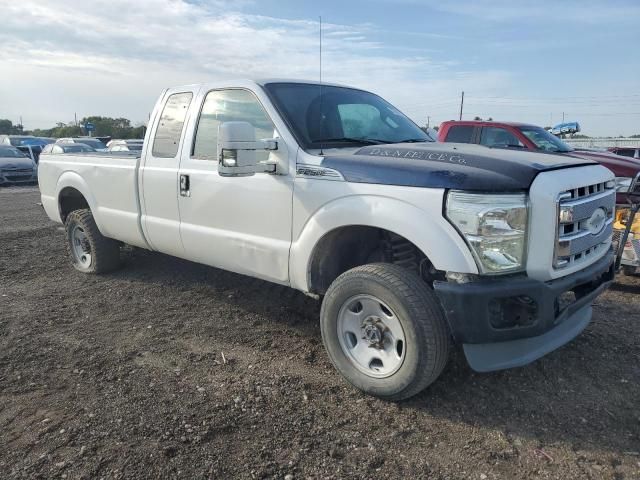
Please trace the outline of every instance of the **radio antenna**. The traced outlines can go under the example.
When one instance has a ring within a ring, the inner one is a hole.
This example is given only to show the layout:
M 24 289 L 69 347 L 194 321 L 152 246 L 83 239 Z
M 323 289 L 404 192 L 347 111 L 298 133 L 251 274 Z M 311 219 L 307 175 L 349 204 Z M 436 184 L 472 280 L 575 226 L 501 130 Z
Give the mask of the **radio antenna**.
M 319 123 L 320 138 L 322 141 L 323 135 L 323 114 L 322 110 L 323 106 L 323 96 L 322 73 L 322 18 L 323 17 L 319 16 L 319 87 L 320 91 L 319 104 L 319 117 L 320 125 Z M 320 155 L 324 155 L 322 142 L 320 142 Z

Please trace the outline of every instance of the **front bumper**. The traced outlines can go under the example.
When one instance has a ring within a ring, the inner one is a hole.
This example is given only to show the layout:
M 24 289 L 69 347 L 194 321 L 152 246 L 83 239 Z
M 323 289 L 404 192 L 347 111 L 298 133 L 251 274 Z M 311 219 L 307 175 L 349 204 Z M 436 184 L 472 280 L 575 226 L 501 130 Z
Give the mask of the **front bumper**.
M 479 371 L 489 371 L 525 365 L 568 342 L 580 333 L 591 320 L 591 302 L 614 280 L 614 254 L 611 249 L 606 255 L 585 269 L 558 279 L 545 282 L 534 280 L 527 277 L 514 277 L 499 279 L 484 279 L 480 281 L 466 283 L 434 282 L 434 288 L 444 309 L 454 339 L 462 344 L 468 361 L 473 369 Z

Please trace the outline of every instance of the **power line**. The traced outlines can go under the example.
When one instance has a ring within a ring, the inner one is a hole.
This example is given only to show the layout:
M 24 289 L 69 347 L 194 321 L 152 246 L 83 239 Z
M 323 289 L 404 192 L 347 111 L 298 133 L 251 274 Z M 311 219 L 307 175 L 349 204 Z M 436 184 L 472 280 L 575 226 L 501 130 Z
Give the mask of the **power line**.
M 488 96 L 480 95 L 475 98 L 496 99 L 504 99 L 527 100 L 550 100 L 573 99 L 596 99 L 617 98 L 621 98 L 625 99 L 629 97 L 640 97 L 640 93 L 636 94 L 619 95 L 599 96 L 577 96 L 535 97 L 525 97 L 493 96 Z M 467 92 L 467 96 L 475 97 L 474 95 Z
M 640 103 L 640 99 L 632 98 L 625 100 L 612 100 L 608 101 L 602 100 L 576 101 L 560 101 L 562 100 L 544 101 L 504 100 L 484 99 L 476 97 L 467 96 L 470 102 L 492 105 L 531 105 L 535 106 L 539 105 L 543 106 L 548 105 L 560 105 L 564 104 L 571 105 L 621 105 L 636 104 Z
M 589 113 L 573 112 L 564 112 L 566 116 L 571 117 L 597 116 L 619 116 L 636 115 L 640 115 L 640 112 L 620 112 L 616 113 L 612 112 L 599 113 L 587 112 Z M 549 115 L 549 112 L 528 112 L 526 116 L 545 116 Z M 487 115 L 486 111 L 485 113 L 477 114 L 464 113 L 465 116 L 478 116 L 482 117 Z

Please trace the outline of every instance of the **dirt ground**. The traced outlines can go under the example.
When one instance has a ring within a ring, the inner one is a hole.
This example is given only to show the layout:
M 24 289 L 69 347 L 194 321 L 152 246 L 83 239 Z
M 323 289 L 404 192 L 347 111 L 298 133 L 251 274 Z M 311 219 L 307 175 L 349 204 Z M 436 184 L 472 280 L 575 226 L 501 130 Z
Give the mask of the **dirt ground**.
M 547 478 L 640 479 L 640 278 L 619 277 L 617 285 L 597 300 L 593 324 L 574 342 L 525 368 L 489 374 L 472 373 L 460 352 L 455 352 L 442 377 L 418 397 L 396 405 L 367 397 L 348 386 L 332 368 L 323 350 L 318 323 L 319 304 L 289 289 L 150 252 L 134 251 L 128 255 L 123 270 L 94 278 L 74 271 L 65 255 L 63 231 L 45 217 L 36 188 L 0 188 L 0 478 L 280 478 L 345 478 L 514 479 Z

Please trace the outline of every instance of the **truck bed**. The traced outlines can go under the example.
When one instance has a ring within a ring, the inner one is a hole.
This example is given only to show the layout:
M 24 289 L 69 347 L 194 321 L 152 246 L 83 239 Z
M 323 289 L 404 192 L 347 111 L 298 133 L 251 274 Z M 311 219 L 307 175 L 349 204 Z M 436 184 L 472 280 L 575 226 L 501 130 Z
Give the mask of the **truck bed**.
M 58 200 L 64 189 L 76 189 L 86 198 L 101 232 L 107 237 L 116 238 L 132 245 L 143 247 L 148 247 L 142 233 L 140 222 L 140 209 L 137 167 L 140 159 L 140 154 L 99 153 L 41 155 L 38 174 L 43 206 L 50 217 L 60 222 L 63 221 L 58 210 Z

